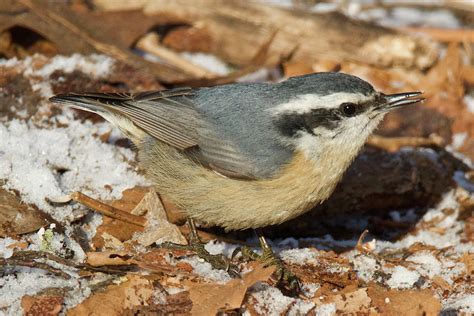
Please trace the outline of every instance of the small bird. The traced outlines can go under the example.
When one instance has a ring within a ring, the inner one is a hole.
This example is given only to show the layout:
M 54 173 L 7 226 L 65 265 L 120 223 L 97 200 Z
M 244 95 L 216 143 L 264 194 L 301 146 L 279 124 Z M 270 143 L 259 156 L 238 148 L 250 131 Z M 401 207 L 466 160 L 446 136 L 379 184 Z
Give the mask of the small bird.
M 136 145 L 141 165 L 159 192 L 184 210 L 190 219 L 223 227 L 227 230 L 255 229 L 284 222 L 303 214 L 328 198 L 345 171 L 363 146 L 367 138 L 390 110 L 421 101 L 420 92 L 411 92 L 387 95 L 376 91 L 368 82 L 348 74 L 327 72 L 294 77 L 279 83 L 239 83 L 203 88 L 182 88 L 133 94 L 125 93 L 103 93 L 65 94 L 54 96 L 49 100 L 98 114 L 119 128 Z M 279 263 L 260 232 L 260 242 L 267 260 Z M 191 220 L 191 227 L 196 240 L 194 224 Z

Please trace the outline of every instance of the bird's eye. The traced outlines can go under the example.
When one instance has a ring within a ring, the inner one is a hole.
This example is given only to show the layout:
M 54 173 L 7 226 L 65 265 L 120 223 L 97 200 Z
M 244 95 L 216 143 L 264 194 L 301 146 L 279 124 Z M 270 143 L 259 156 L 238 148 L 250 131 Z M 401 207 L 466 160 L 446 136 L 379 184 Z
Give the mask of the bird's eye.
M 347 116 L 353 116 L 356 112 L 356 105 L 353 103 L 343 103 L 340 105 L 340 109 L 343 114 Z

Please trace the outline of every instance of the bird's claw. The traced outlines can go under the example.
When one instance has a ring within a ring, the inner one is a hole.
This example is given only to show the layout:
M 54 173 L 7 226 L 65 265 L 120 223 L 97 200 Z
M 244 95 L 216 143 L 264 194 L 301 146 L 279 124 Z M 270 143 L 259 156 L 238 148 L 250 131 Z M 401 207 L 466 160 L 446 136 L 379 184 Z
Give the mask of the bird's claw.
M 285 266 L 281 260 L 279 260 L 279 263 L 275 263 L 275 264 L 277 268 L 275 272 L 275 275 L 277 280 L 277 284 L 282 285 L 287 289 L 288 289 L 293 296 L 298 296 L 301 292 L 301 285 L 300 281 L 296 275 L 289 269 Z
M 262 255 L 260 255 L 253 251 L 250 247 L 242 246 L 235 249 L 232 254 L 231 259 L 232 261 L 240 253 L 242 257 L 245 261 L 257 261 L 263 263 L 265 267 L 273 266 L 277 267 L 274 275 L 276 280 L 277 284 L 283 286 L 289 290 L 291 294 L 295 296 L 301 293 L 301 285 L 299 280 L 297 276 L 286 267 L 281 259 L 276 256 L 273 251 L 269 248 L 264 248 Z
M 230 276 L 234 278 L 240 278 L 239 267 L 231 262 L 224 254 L 214 255 L 208 252 L 205 248 L 205 244 L 201 242 L 192 242 L 188 245 L 182 245 L 169 242 L 165 242 L 160 245 L 161 248 L 171 249 L 178 250 L 185 250 L 193 252 L 200 258 L 209 263 L 214 269 L 223 270 L 229 273 Z

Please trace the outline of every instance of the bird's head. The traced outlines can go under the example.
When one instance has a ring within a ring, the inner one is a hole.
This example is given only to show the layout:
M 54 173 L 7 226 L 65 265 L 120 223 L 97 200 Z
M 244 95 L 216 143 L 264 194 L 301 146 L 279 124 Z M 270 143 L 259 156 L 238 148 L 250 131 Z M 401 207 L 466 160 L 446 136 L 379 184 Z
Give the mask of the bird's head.
M 274 123 L 284 142 L 296 148 L 311 154 L 330 147 L 339 146 L 341 150 L 361 147 L 369 135 L 377 126 L 388 112 L 399 107 L 419 102 L 424 99 L 419 97 L 422 92 L 411 92 L 392 94 L 386 94 L 377 91 L 367 82 L 357 77 L 341 73 L 318 73 L 290 79 L 282 84 L 280 90 L 288 91 L 291 97 L 287 101 L 277 105 L 271 109 Z

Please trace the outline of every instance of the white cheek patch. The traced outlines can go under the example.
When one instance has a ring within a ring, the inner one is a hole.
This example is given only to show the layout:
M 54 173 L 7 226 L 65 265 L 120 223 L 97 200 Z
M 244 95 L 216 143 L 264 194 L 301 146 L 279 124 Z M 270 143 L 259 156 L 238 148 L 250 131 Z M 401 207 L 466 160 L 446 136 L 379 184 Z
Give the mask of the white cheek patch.
M 315 94 L 305 94 L 291 100 L 289 102 L 280 104 L 271 110 L 274 115 L 291 112 L 291 113 L 302 114 L 309 112 L 314 109 L 319 108 L 331 109 L 332 108 L 338 108 L 341 103 L 349 102 L 354 103 L 362 103 L 373 99 L 373 95 L 368 96 L 357 93 L 349 93 L 341 92 L 323 96 Z
M 301 132 L 301 133 L 296 142 L 296 148 L 300 151 L 301 151 L 309 158 L 313 158 L 313 159 L 318 156 L 318 152 L 321 148 L 320 143 L 321 139 L 310 134 L 306 132 Z
M 329 130 L 323 127 L 318 127 L 313 129 L 314 136 L 307 132 L 300 132 L 299 137 L 295 139 L 296 148 L 304 153 L 308 159 L 311 159 L 317 162 L 318 157 L 322 154 L 329 148 L 333 148 L 346 149 L 341 151 L 343 154 L 355 151 L 363 145 L 367 138 L 382 120 L 384 115 L 378 115 L 377 117 L 370 119 L 366 116 L 362 117 L 359 116 L 355 122 L 355 117 L 345 121 L 339 128 L 333 130 Z
M 327 138 L 336 136 L 339 132 L 340 133 L 341 128 L 340 127 L 332 129 L 329 129 L 323 126 L 320 126 L 313 128 L 312 131 L 315 136 L 319 136 Z

